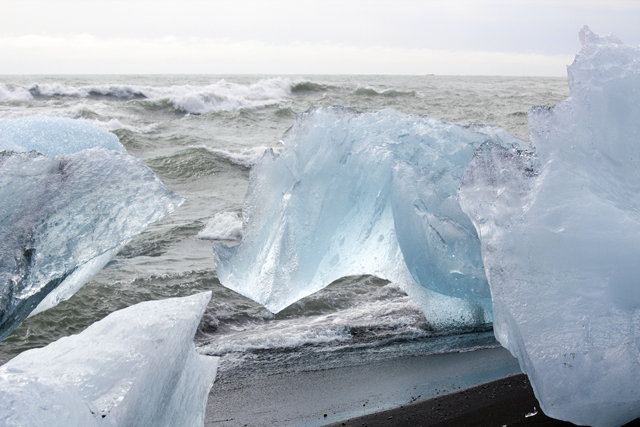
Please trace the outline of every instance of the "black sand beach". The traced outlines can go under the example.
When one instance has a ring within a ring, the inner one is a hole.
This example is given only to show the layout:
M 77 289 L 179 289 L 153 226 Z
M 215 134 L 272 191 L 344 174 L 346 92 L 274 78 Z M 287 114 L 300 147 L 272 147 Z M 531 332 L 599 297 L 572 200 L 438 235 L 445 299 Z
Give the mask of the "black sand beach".
M 520 372 L 517 362 L 506 349 L 499 347 L 468 352 L 396 358 L 370 363 L 326 369 L 290 369 L 284 372 L 273 372 L 266 366 L 220 372 L 210 393 L 205 420 L 205 427 L 254 427 L 258 426 L 297 427 L 422 427 L 432 426 L 436 427 L 569 426 L 575 425 L 547 417 L 540 409 L 527 376 Z M 640 426 L 640 420 L 636 420 L 625 427 Z
M 520 372 L 517 360 L 504 348 L 498 347 L 467 352 L 393 358 L 374 362 L 324 369 L 314 369 L 314 363 L 277 372 L 270 371 L 269 366 L 252 366 L 219 373 L 211 390 L 206 410 L 205 427 L 226 427 L 245 426 L 314 427 L 332 423 L 339 425 L 345 420 L 389 410 L 393 411 L 412 402 L 418 402 L 509 376 Z
M 327 425 L 327 427 L 352 426 L 382 427 L 425 426 L 449 427 L 514 426 L 573 426 L 574 424 L 549 418 L 539 410 L 539 405 L 534 395 L 526 375 L 519 374 L 443 396 L 402 406 L 398 408 Z
M 402 406 L 390 410 L 325 425 L 327 427 L 355 426 L 360 427 L 457 427 L 530 426 L 549 427 L 574 426 L 574 424 L 548 417 L 540 409 L 526 374 L 517 374 L 502 379 L 443 396 Z M 625 427 L 640 426 L 640 418 L 625 425 Z

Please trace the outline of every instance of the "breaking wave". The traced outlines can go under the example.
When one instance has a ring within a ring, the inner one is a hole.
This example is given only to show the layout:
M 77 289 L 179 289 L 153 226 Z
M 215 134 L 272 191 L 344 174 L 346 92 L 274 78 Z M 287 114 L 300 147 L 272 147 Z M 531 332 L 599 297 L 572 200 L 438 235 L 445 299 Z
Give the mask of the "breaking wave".
M 33 98 L 29 91 L 21 87 L 17 87 L 12 90 L 5 85 L 0 83 L 0 100 L 19 101 L 28 101 L 33 99 Z
M 0 100 L 23 100 L 27 101 L 42 97 L 98 98 L 102 97 L 115 98 L 125 100 L 136 100 L 162 107 L 167 106 L 191 114 L 202 114 L 218 111 L 234 111 L 241 108 L 257 108 L 277 104 L 283 99 L 291 95 L 293 89 L 290 80 L 285 78 L 261 79 L 255 84 L 246 85 L 229 82 L 224 79 L 206 86 L 178 85 L 164 87 L 160 86 L 151 86 L 120 84 L 80 86 L 71 86 L 58 83 L 34 83 L 28 86 L 15 86 L 10 88 L 4 85 L 0 85 Z

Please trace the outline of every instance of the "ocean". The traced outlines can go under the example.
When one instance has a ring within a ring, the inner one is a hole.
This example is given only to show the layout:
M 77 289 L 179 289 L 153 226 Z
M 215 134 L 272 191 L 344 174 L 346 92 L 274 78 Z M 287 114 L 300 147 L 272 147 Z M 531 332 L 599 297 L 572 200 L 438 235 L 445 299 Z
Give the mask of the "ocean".
M 395 285 L 371 276 L 347 277 L 273 315 L 258 304 L 222 286 L 217 279 L 210 240 L 197 237 L 214 215 L 227 212 L 240 217 L 252 167 L 269 147 L 278 152 L 284 148 L 280 138 L 293 122 L 295 115 L 315 106 L 343 105 L 357 111 L 376 111 L 389 108 L 412 114 L 425 115 L 464 126 L 489 125 L 500 127 L 528 141 L 527 109 L 535 105 L 552 106 L 569 96 L 566 78 L 526 77 L 388 76 L 101 75 L 97 76 L 0 76 L 0 118 L 42 114 L 89 120 L 116 134 L 129 153 L 143 160 L 164 182 L 168 189 L 187 199 L 174 214 L 138 235 L 101 271 L 68 301 L 26 320 L 0 344 L 0 364 L 31 348 L 41 347 L 64 336 L 75 334 L 114 311 L 142 301 L 182 296 L 209 290 L 214 294 L 194 339 L 199 353 L 221 357 L 217 382 L 231 383 L 236 375 L 248 376 L 355 365 L 410 355 L 458 352 L 499 346 L 489 325 L 467 330 L 433 331 L 416 305 Z

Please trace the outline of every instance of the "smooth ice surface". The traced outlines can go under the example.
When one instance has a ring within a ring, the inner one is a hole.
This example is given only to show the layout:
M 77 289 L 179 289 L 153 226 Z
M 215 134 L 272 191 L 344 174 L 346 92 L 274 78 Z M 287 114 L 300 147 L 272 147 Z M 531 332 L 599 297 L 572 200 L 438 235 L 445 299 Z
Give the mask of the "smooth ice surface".
M 0 339 L 9 333 L 34 310 L 42 311 L 69 297 L 108 262 L 127 241 L 144 230 L 148 225 L 163 218 L 172 212 L 182 203 L 183 199 L 167 190 L 157 176 L 139 160 L 124 153 L 99 147 L 70 154 L 51 157 L 34 152 L 20 153 L 9 151 L 0 152 L 0 199 L 2 203 L 0 211 Z
M 582 49 L 568 70 L 570 97 L 553 108 L 532 108 L 529 113 L 532 140 L 538 152 L 532 153 L 485 144 L 479 149 L 465 173 L 459 194 L 463 209 L 472 219 L 481 238 L 483 259 L 494 302 L 494 329 L 498 340 L 518 358 L 523 371 L 528 374 L 544 412 L 550 416 L 583 425 L 602 426 L 619 426 L 640 416 L 640 176 L 640 48 L 621 44 L 615 36 L 597 36 L 586 27 L 581 30 Z
M 13 119 L 0 119 L 0 151 L 7 150 L 21 152 L 33 150 L 51 156 L 74 153 L 88 148 L 101 147 L 122 152 L 126 152 L 116 135 L 86 120 L 80 120 L 58 117 L 39 115 L 34 115 Z
M 420 306 L 433 326 L 465 326 L 492 322 L 490 295 L 482 264 L 479 241 L 473 226 L 458 204 L 455 196 L 463 173 L 476 148 L 486 140 L 509 146 L 522 142 L 506 132 L 490 128 L 479 128 L 475 131 L 427 117 L 403 114 L 392 110 L 362 114 L 340 107 L 311 109 L 297 117 L 294 126 L 282 137 L 286 147 L 280 156 L 269 151 L 251 171 L 251 181 L 243 209 L 243 242 L 230 248 L 223 244 L 214 245 L 218 276 L 222 284 L 265 305 L 270 310 L 276 312 L 344 276 L 370 274 L 395 282 Z
M 184 427 L 202 426 L 208 394 L 216 375 L 218 358 L 196 354 L 193 339 L 201 317 L 212 294 L 208 292 L 187 297 L 145 302 L 117 311 L 90 326 L 80 334 L 63 338 L 43 348 L 26 351 L 0 367 L 0 424 L 4 426 L 35 427 L 145 426 L 154 427 Z

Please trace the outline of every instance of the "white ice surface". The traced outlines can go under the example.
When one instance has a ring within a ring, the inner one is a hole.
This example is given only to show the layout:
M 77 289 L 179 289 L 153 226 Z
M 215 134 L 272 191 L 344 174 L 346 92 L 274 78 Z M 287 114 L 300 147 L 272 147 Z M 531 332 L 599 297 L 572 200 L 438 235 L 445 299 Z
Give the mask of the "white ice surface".
M 208 394 L 216 375 L 218 358 L 196 354 L 193 337 L 211 295 L 207 292 L 187 297 L 145 302 L 120 310 L 93 324 L 80 334 L 63 338 L 43 348 L 26 351 L 0 367 L 0 425 L 20 427 L 80 427 L 103 426 L 193 427 L 203 425 Z
M 585 27 L 579 34 L 584 46 L 568 70 L 570 97 L 553 108 L 539 107 L 530 109 L 531 139 L 537 151 L 532 153 L 485 144 L 475 155 L 464 176 L 459 195 L 463 209 L 471 218 L 481 238 L 483 259 L 494 303 L 494 329 L 498 340 L 518 358 L 523 371 L 528 374 L 542 409 L 547 415 L 581 425 L 620 426 L 640 416 L 640 48 L 621 44 L 615 36 L 598 36 Z

